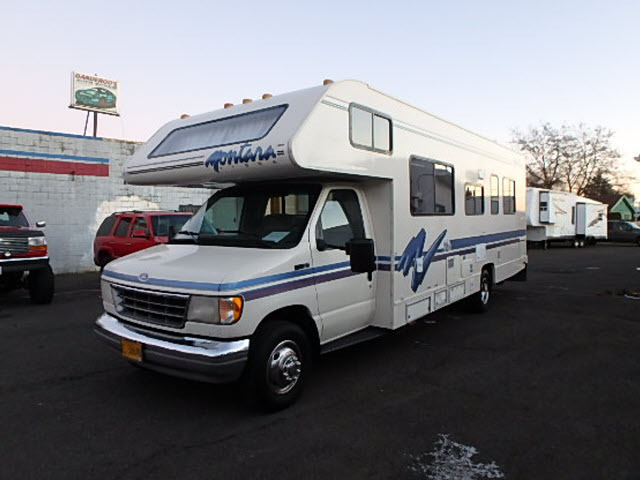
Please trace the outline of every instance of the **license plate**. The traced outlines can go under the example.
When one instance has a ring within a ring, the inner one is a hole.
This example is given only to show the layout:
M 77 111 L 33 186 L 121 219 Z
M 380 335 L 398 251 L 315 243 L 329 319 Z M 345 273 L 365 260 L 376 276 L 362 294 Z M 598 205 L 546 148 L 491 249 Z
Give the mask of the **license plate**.
M 138 362 L 142 362 L 142 344 L 138 342 L 126 339 L 121 339 L 121 347 L 122 355 L 128 359 L 133 360 Z

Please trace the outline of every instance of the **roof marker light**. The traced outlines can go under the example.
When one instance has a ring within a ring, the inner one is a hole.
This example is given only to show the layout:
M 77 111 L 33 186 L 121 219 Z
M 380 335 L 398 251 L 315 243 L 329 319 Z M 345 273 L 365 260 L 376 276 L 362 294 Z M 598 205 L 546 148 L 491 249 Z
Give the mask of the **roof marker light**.
M 268 99 L 272 97 L 272 94 L 268 93 L 264 93 L 262 96 L 263 101 L 264 100 Z
M 232 103 L 225 103 L 224 106 L 225 110 L 226 108 L 230 108 L 234 106 L 234 104 Z
M 248 98 L 246 98 L 242 100 L 242 103 L 245 104 L 252 102 L 252 99 Z
M 326 85 L 334 83 L 333 80 L 329 79 L 324 79 L 323 84 L 324 85 Z
M 190 117 L 190 115 L 185 113 L 181 115 L 180 118 L 181 119 L 186 119 Z

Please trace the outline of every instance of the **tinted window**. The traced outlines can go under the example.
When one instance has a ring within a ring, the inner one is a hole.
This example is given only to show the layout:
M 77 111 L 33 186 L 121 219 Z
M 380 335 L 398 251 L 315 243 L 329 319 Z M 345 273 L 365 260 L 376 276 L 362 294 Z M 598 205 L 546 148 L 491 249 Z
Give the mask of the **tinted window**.
M 414 158 L 410 159 L 410 210 L 412 215 L 450 215 L 454 213 L 454 178 L 453 167 L 425 159 Z
M 364 238 L 364 226 L 359 202 L 355 191 L 351 190 L 332 190 L 328 196 L 320 216 L 316 231 L 317 238 L 323 240 L 329 248 L 344 248 L 347 242 L 355 238 Z
M 100 226 L 96 234 L 96 236 L 108 236 L 110 233 L 115 223 L 116 217 L 112 215 L 106 218 L 105 219 Z
M 172 229 L 174 234 L 179 232 L 184 224 L 192 215 L 154 215 L 150 217 L 154 233 L 157 236 L 170 236 Z
M 497 176 L 491 174 L 491 186 L 490 184 L 491 190 L 491 214 L 499 214 L 499 180 Z
M 503 178 L 503 214 L 514 214 L 516 210 L 515 197 L 515 181 Z
M 484 187 L 475 185 L 465 185 L 465 213 L 468 215 L 480 215 L 484 214 Z
M 131 221 L 131 217 L 124 217 L 122 218 L 121 218 L 117 226 L 116 230 L 114 234 L 117 237 L 126 237 L 128 233 L 129 228 Z
M 279 106 L 262 110 L 181 128 L 172 131 L 165 138 L 154 150 L 149 156 L 150 158 L 213 147 L 257 140 L 265 136 L 276 123 L 285 110 L 287 106 Z
M 0 206 L 0 226 L 19 227 L 29 227 L 28 221 L 22 211 L 22 207 L 4 207 Z

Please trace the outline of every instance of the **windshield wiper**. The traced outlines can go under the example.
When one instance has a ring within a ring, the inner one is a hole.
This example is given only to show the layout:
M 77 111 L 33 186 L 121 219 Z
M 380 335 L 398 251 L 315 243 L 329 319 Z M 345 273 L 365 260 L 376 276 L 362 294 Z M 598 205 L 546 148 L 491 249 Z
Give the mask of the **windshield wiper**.
M 182 230 L 177 233 L 179 234 L 186 234 L 190 235 L 194 242 L 194 243 L 198 243 L 199 232 L 194 232 L 186 230 Z

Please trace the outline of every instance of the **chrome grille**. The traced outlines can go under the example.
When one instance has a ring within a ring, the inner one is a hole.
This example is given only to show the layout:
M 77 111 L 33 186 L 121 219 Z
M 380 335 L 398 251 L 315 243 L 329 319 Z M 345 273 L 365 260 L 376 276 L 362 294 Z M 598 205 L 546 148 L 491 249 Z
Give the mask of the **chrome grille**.
M 28 237 L 20 237 L 12 238 L 0 237 L 0 253 L 9 252 L 12 254 L 23 254 L 29 252 Z
M 120 285 L 112 285 L 116 311 L 126 317 L 138 320 L 161 325 L 179 328 L 183 327 L 186 319 L 189 296 L 187 295 L 177 294 L 127 287 Z

